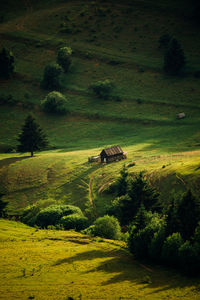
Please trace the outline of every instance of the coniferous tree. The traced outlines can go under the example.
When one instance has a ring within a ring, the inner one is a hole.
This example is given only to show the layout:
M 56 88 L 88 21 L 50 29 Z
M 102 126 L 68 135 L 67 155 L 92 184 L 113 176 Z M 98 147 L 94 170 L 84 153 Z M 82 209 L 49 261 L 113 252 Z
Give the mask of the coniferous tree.
M 140 172 L 135 178 L 130 185 L 129 191 L 128 193 L 133 203 L 135 212 L 137 212 L 138 208 L 143 204 L 146 210 L 155 210 L 159 209 L 158 199 L 159 195 L 154 188 L 150 185 L 148 181 L 144 176 L 142 172 Z
M 35 151 L 43 149 L 47 146 L 48 143 L 45 135 L 39 125 L 36 123 L 34 118 L 30 115 L 28 115 L 23 126 L 22 127 L 22 131 L 19 135 L 18 140 L 20 143 L 18 146 L 18 151 L 23 153 L 26 152 L 30 152 L 32 157 Z
M 168 48 L 164 56 L 164 71 L 168 74 L 174 75 L 178 75 L 183 68 L 185 64 L 185 58 L 184 53 L 180 45 L 176 39 L 172 39 L 169 44 Z
M 180 232 L 182 236 L 185 240 L 190 239 L 193 235 L 197 226 L 198 222 L 199 220 L 200 222 L 200 204 L 196 198 L 194 196 L 191 191 L 192 190 L 188 190 L 188 192 L 183 196 L 182 200 L 177 209 L 177 215 L 180 221 Z
M 127 169 L 127 168 L 124 164 L 124 166 L 120 172 L 120 176 L 117 181 L 117 196 L 119 196 L 119 197 L 126 194 L 127 193 L 128 179 L 128 174 L 129 176 Z
M 14 57 L 11 51 L 10 51 L 5 48 L 4 47 L 0 53 L 0 77 L 5 78 L 9 78 L 12 74 L 14 71 Z

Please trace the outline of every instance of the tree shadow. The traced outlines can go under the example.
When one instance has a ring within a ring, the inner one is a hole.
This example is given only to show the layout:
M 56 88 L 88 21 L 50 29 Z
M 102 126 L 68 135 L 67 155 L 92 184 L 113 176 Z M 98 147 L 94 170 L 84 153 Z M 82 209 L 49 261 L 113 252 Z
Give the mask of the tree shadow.
M 13 157 L 0 160 L 0 168 L 6 166 L 7 166 L 18 161 L 20 161 L 26 159 L 31 158 L 31 156 L 24 156 L 22 157 Z
M 146 288 L 154 290 L 147 293 L 153 295 L 160 292 L 178 288 L 185 288 L 185 287 L 197 285 L 200 279 L 189 278 L 182 275 L 178 273 L 178 271 L 168 269 L 164 267 L 157 266 L 153 266 L 153 270 L 145 266 L 134 260 L 133 256 L 128 253 L 124 250 L 120 249 L 115 249 L 110 251 L 108 250 L 92 250 L 79 253 L 73 256 L 73 257 L 61 259 L 56 261 L 53 265 L 54 266 L 65 264 L 71 264 L 80 261 L 84 261 L 99 259 L 105 259 L 102 261 L 98 262 L 97 267 L 94 267 L 85 272 L 85 274 L 96 272 L 100 272 L 104 273 L 113 274 L 112 278 L 103 281 L 101 285 L 104 286 L 125 281 L 128 281 L 132 283 L 142 285 L 138 288 L 144 289 Z

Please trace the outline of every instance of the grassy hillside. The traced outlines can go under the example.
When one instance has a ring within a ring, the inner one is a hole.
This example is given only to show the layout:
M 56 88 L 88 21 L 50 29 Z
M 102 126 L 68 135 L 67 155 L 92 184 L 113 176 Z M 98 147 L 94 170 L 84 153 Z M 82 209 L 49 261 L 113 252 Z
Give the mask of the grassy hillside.
M 75 299 L 181 299 L 199 299 L 199 281 L 191 279 L 189 280 L 178 274 L 158 266 L 147 266 L 136 262 L 133 258 L 126 250 L 123 243 L 109 240 L 97 239 L 93 239 L 71 231 L 66 232 L 62 231 L 39 230 L 28 227 L 22 224 L 10 221 L 0 219 L 1 260 L 0 264 L 1 269 L 0 278 L 1 299 L 69 299 L 68 297 Z
M 87 164 L 87 157 L 99 153 L 103 147 L 119 143 L 128 154 L 127 164 L 135 160 L 136 166 L 129 171 L 133 172 L 146 169 L 150 174 L 153 185 L 159 183 L 163 198 L 166 202 L 172 195 L 163 191 L 185 190 L 184 181 L 186 177 L 186 187 L 191 185 L 195 192 L 199 189 L 196 180 L 198 175 L 200 135 L 199 127 L 200 113 L 199 95 L 200 91 L 199 78 L 194 76 L 196 71 L 200 70 L 200 34 L 198 28 L 188 16 L 191 12 L 186 1 L 126 1 L 122 3 L 109 1 L 83 1 L 61 1 L 20 1 L 20 5 L 16 5 L 15 1 L 1 1 L 1 8 L 4 13 L 0 26 L 0 46 L 5 45 L 13 51 L 16 59 L 16 71 L 10 80 L 0 80 L 0 96 L 4 98 L 9 95 L 12 99 L 12 105 L 1 105 L 0 116 L 0 152 L 16 146 L 18 134 L 26 116 L 30 111 L 47 134 L 50 142 L 50 148 L 58 150 L 47 152 L 33 158 L 22 157 L 17 154 L 1 155 L 0 184 L 1 191 L 7 194 L 4 198 L 9 199 L 9 211 L 13 214 L 21 208 L 38 200 L 51 198 L 80 205 L 83 209 L 92 196 L 102 214 L 105 201 L 109 201 L 103 193 L 101 188 L 116 177 L 123 163 L 103 167 Z M 48 92 L 40 87 L 44 67 L 48 62 L 55 61 L 58 48 L 64 44 L 73 48 L 72 65 L 68 74 L 62 76 L 62 92 L 68 100 L 68 116 L 55 116 L 46 114 L 41 111 L 40 104 Z M 187 61 L 185 72 L 181 77 L 166 76 L 163 72 L 163 50 L 159 49 L 158 39 L 165 32 L 178 39 L 184 50 Z M 114 83 L 114 100 L 103 100 L 95 97 L 89 87 L 92 82 L 110 78 Z M 186 119 L 176 120 L 176 114 L 185 111 Z M 196 152 L 173 155 L 187 150 Z M 183 181 L 179 180 L 178 173 L 183 174 Z M 188 167 L 190 171 L 189 176 L 184 175 Z M 162 169 L 163 164 L 168 167 Z
M 167 204 L 172 198 L 175 193 L 182 193 L 190 187 L 198 197 L 199 193 L 200 157 L 200 151 L 176 153 L 167 155 L 158 150 L 150 151 L 148 143 L 143 145 L 126 147 L 124 149 L 127 153 L 127 160 L 102 166 L 101 163 L 87 163 L 88 156 L 100 154 L 100 149 L 95 149 L 66 152 L 56 150 L 44 152 L 34 157 L 11 154 L 2 154 L 0 162 L 0 192 L 5 193 L 4 200 L 9 200 L 8 211 L 11 215 L 20 213 L 21 209 L 40 200 L 56 201 L 58 203 L 62 202 L 79 206 L 84 210 L 88 207 L 93 207 L 98 215 L 103 215 L 106 209 L 106 205 L 111 201 L 113 196 L 104 193 L 107 187 L 117 178 L 124 163 L 127 165 L 134 162 L 135 166 L 129 168 L 130 173 L 138 172 L 142 170 L 146 170 L 151 182 L 160 192 L 162 201 Z

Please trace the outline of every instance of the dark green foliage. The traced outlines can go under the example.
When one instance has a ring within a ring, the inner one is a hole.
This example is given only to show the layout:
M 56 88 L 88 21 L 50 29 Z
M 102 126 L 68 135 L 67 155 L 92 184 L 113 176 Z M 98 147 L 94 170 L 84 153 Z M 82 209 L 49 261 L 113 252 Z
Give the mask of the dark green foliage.
M 117 196 L 119 197 L 126 194 L 127 193 L 128 181 L 128 174 L 129 176 L 127 169 L 124 164 L 122 171 L 121 169 L 120 174 L 120 176 L 117 181 L 116 186 L 117 192 Z
M 138 211 L 141 206 L 147 210 L 151 209 L 152 210 L 159 210 L 158 199 L 159 195 L 152 186 L 151 187 L 148 181 L 144 176 L 142 172 L 137 175 L 132 180 L 128 175 L 126 168 L 121 171 L 121 176 L 118 180 L 114 186 L 117 195 L 121 194 L 123 195 L 116 198 L 112 203 L 112 205 L 108 211 L 108 213 L 116 216 L 120 221 L 121 225 L 127 225 L 132 222 Z M 125 195 L 122 194 L 126 193 Z
M 47 65 L 44 70 L 43 79 L 41 85 L 46 89 L 51 90 L 55 90 L 60 88 L 60 76 L 62 72 L 62 68 L 57 64 L 55 63 L 51 63 Z
M 66 105 L 67 101 L 65 97 L 65 96 L 60 93 L 56 91 L 51 91 L 42 102 L 42 107 L 44 111 L 48 113 L 59 114 L 65 114 L 67 111 Z
M 23 126 L 22 127 L 22 131 L 19 135 L 18 140 L 20 143 L 18 146 L 18 151 L 23 153 L 26 152 L 31 152 L 31 156 L 33 156 L 34 151 L 40 150 L 45 148 L 46 147 L 48 143 L 45 135 L 40 127 L 36 122 L 34 118 L 30 115 L 28 115 Z
M 197 226 L 198 222 L 199 220 L 200 222 L 200 204 L 191 192 L 190 189 L 183 197 L 177 209 L 177 216 L 180 221 L 180 227 L 179 229 L 182 236 L 185 240 L 190 239 L 193 235 Z
M 91 87 L 95 94 L 99 97 L 103 99 L 108 99 L 110 95 L 113 88 L 113 83 L 109 80 L 108 79 L 103 81 L 98 81 L 95 83 L 91 85 Z
M 8 203 L 9 202 L 6 202 L 1 199 L 3 195 L 4 194 L 0 194 L 0 217 L 5 217 L 5 209 Z
M 4 47 L 0 53 L 0 77 L 8 79 L 6 78 L 8 78 L 13 74 L 14 70 L 14 57 L 12 53 L 12 52 L 5 48 Z
M 146 226 L 140 229 L 137 225 L 133 224 L 133 225 L 129 227 L 129 237 L 128 242 L 129 250 L 138 258 L 146 258 L 150 257 L 150 254 L 152 250 L 152 239 L 154 238 L 154 234 L 157 232 L 162 231 L 165 226 L 165 218 L 164 218 L 160 216 L 156 213 L 152 214 L 151 212 L 147 212 Z
M 71 64 L 71 59 L 72 49 L 69 47 L 63 47 L 59 49 L 57 55 L 57 62 L 63 69 L 65 73 L 67 73 Z
M 8 95 L 1 94 L 0 97 L 0 102 L 1 104 L 5 104 L 11 106 L 16 105 L 17 101 L 15 98 L 13 98 L 12 94 L 8 94 Z
M 199 275 L 200 273 L 200 243 L 199 245 L 195 244 L 191 244 L 191 242 L 187 241 L 185 243 L 180 246 L 178 253 L 179 257 L 179 261 L 180 267 L 186 274 L 193 275 Z
M 72 214 L 76 214 L 82 216 L 82 211 L 77 207 L 70 205 L 52 205 L 48 207 L 43 209 L 37 214 L 36 221 L 36 225 L 45 228 L 50 225 L 54 225 L 54 226 L 61 223 L 61 219 L 63 216 L 67 216 Z
M 92 232 L 94 236 L 99 236 L 105 238 L 111 239 L 115 239 L 116 240 L 120 238 L 121 230 L 120 231 L 120 226 L 118 221 L 115 217 L 106 215 L 105 216 L 98 218 L 94 223 L 93 229 Z
M 74 213 L 69 215 L 61 217 L 60 223 L 63 225 L 64 229 L 73 229 L 79 231 L 85 229 L 88 225 L 88 218 L 87 218 L 81 214 L 77 213 Z
M 137 175 L 136 175 L 134 179 L 132 179 L 128 193 L 133 203 L 133 208 L 132 208 L 134 215 L 135 215 L 138 209 L 141 205 L 142 204 L 144 205 L 145 209 L 150 210 L 148 209 L 154 210 L 159 209 L 159 206 L 158 201 L 159 195 L 156 190 L 152 187 L 148 181 L 144 176 L 142 172 L 141 172 Z
M 167 74 L 174 75 L 179 75 L 182 70 L 185 64 L 185 58 L 184 53 L 179 43 L 176 39 L 172 39 L 169 44 L 168 47 L 168 48 L 164 56 L 164 70 Z
M 168 236 L 164 242 L 161 255 L 163 261 L 166 265 L 177 266 L 178 266 L 179 258 L 179 249 L 184 242 L 180 234 L 181 233 L 173 233 L 172 235 Z
M 38 205 L 34 205 L 27 207 L 23 212 L 23 213 L 21 217 L 21 221 L 26 224 L 30 226 L 34 226 L 36 223 L 37 214 L 39 213 L 40 209 Z
M 163 244 L 165 240 L 166 236 L 166 224 L 162 224 L 164 225 L 156 232 L 154 234 L 149 245 L 149 257 L 152 261 L 159 262 L 160 264 L 161 260 L 161 256 Z
M 166 231 L 166 235 L 168 236 L 172 234 L 180 231 L 180 221 L 178 216 L 177 215 L 177 209 L 178 205 L 176 204 L 174 198 L 168 208 L 166 221 L 167 223 Z

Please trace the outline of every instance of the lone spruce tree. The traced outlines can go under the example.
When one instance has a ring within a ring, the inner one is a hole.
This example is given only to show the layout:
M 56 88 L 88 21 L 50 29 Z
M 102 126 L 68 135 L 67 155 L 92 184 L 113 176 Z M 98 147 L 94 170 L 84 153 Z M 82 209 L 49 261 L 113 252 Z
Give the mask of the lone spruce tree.
M 184 53 L 179 43 L 176 39 L 172 39 L 164 56 L 164 70 L 167 74 L 174 75 L 178 75 L 182 70 L 185 64 L 185 58 Z
M 32 157 L 35 151 L 44 149 L 47 146 L 48 142 L 46 136 L 43 132 L 39 125 L 36 123 L 34 118 L 30 115 L 28 115 L 23 126 L 22 127 L 22 131 L 19 135 L 18 140 L 20 143 L 18 146 L 18 151 L 22 153 L 26 152 L 30 152 Z

